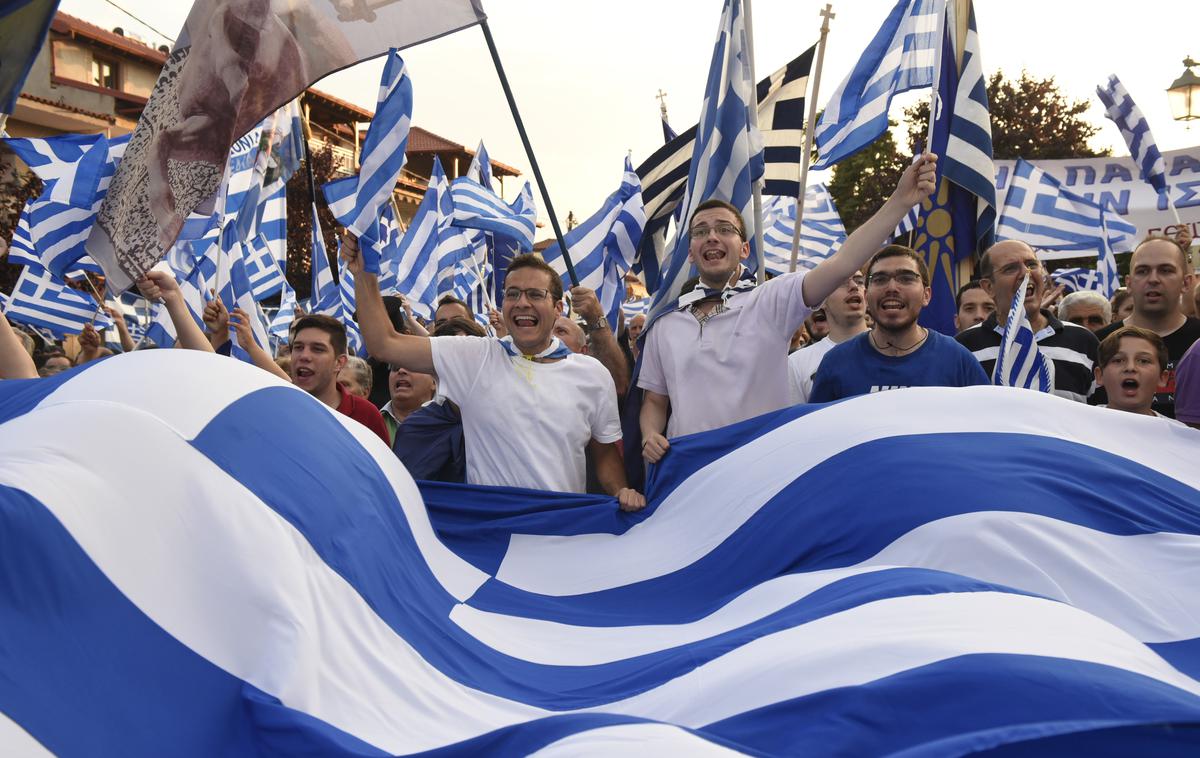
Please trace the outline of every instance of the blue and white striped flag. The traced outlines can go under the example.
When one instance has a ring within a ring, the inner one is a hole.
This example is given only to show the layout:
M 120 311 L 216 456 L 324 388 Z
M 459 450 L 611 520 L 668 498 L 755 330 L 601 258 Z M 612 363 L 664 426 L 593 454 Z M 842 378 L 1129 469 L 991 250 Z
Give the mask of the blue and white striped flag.
M 268 327 L 268 334 L 283 342 L 287 342 L 290 336 L 289 332 L 290 326 L 296 315 L 297 299 L 293 288 L 285 281 L 281 293 L 280 306 L 272 318 Z
M 1083 257 L 1092 254 L 1110 259 L 1109 266 L 1116 266 L 1111 254 L 1132 250 L 1137 238 L 1137 228 L 1120 216 L 1062 186 L 1057 179 L 1023 159 L 1018 159 L 1011 175 L 996 233 L 998 240 L 1016 239 L 1040 251 L 1039 256 L 1046 260 Z
M 996 386 L 904 389 L 794 408 L 676 441 L 651 484 L 645 514 L 620 515 L 612 498 L 415 482 L 388 447 L 353 420 L 261 370 L 197 351 L 155 350 L 120 356 L 37 382 L 0 382 L 0 537 L 3 541 L 0 754 L 150 756 L 275 755 L 596 755 L 641 752 L 665 755 L 965 755 L 983 750 L 1042 755 L 1195 755 L 1200 744 L 1200 505 L 1200 472 L 1193 462 L 1200 432 L 1159 420 Z
M 400 254 L 400 242 L 403 236 L 403 231 L 395 214 L 395 206 L 389 202 L 384 205 L 380 217 L 372 231 L 366 236 L 359 238 L 360 247 L 371 247 L 381 263 L 378 284 L 382 294 L 394 294 L 397 282 L 396 277 Z
M 54 203 L 90 210 L 96 198 L 100 180 L 108 163 L 109 139 L 103 134 L 65 134 L 47 138 L 6 138 L 5 142 L 46 185 L 41 198 Z
M 355 319 L 356 307 L 355 287 L 353 276 L 339 256 L 339 312 L 334 316 L 346 327 L 348 354 L 366 357 L 365 343 L 362 338 L 360 329 Z
M 340 306 L 340 296 L 337 284 L 334 278 L 320 222 L 317 206 L 314 201 L 312 208 L 311 264 L 311 286 L 310 295 L 311 307 L 309 312 L 318 313 L 334 313 Z
M 621 310 L 627 323 L 636 316 L 641 315 L 645 315 L 648 313 L 651 299 L 648 297 L 625 301 L 621 305 Z
M 1097 271 L 1092 269 L 1077 267 L 1058 269 L 1050 273 L 1051 279 L 1061 285 L 1065 285 L 1070 291 L 1094 291 L 1103 292 Z M 1106 293 L 1106 297 L 1111 296 Z
M 4 314 L 14 321 L 50 330 L 58 338 L 80 333 L 87 324 L 92 323 L 98 330 L 113 326 L 111 318 L 99 308 L 94 298 L 85 292 L 68 287 L 64 282 L 40 266 L 33 265 L 24 267 L 14 287 Z
M 808 187 L 805 196 L 805 207 L 797 266 L 811 269 L 837 251 L 847 236 L 839 214 L 824 184 L 815 184 Z M 778 276 L 790 271 L 792 241 L 795 226 L 796 210 L 796 198 L 775 196 L 764 204 L 764 258 L 768 272 Z
M 466 176 L 477 182 L 482 186 L 488 189 L 494 189 L 492 169 L 490 158 L 483 141 L 480 140 L 476 154 L 473 157 L 467 172 Z
M 454 263 L 441 260 L 439 244 L 445 232 L 453 231 L 455 237 L 460 237 L 459 230 L 447 230 L 453 211 L 448 182 L 439 160 L 435 155 L 427 191 L 399 244 L 399 250 L 394 263 L 394 272 L 391 277 L 395 281 L 394 290 L 408 298 L 414 313 L 425 318 L 432 317 L 438 294 L 439 273 Z
M 618 313 L 626 295 L 624 276 L 633 263 L 645 222 L 640 180 L 626 157 L 621 187 L 607 198 L 599 210 L 564 236 L 581 286 L 588 287 L 595 291 L 611 328 L 615 332 L 619 326 Z M 543 250 L 543 259 L 558 271 L 566 289 L 571 286 L 561 252 L 556 243 Z
M 1107 81 L 1096 88 L 1097 95 L 1105 108 L 1105 115 L 1116 124 L 1130 151 L 1133 160 L 1139 167 L 1141 177 L 1160 194 L 1166 191 L 1166 176 L 1165 161 L 1156 145 L 1147 121 L 1128 92 L 1115 74 L 1111 74 Z
M 536 224 L 536 209 L 520 198 L 510 205 L 492 191 L 469 177 L 460 177 L 450 182 L 450 193 L 453 204 L 453 225 L 460 228 L 479 230 L 492 233 L 499 240 L 513 241 L 524 253 L 532 250 Z
M 994 385 L 1037 390 L 1048 394 L 1053 388 L 1053 363 L 1041 354 L 1025 310 L 1024 301 L 1030 282 L 1031 272 L 1027 271 L 1024 278 L 1015 292 L 1004 327 L 992 379 Z
M 270 350 L 270 343 L 265 316 L 255 298 L 246 263 L 247 246 L 238 239 L 239 232 L 234 221 L 230 219 L 222 231 L 217 252 L 217 267 L 216 282 L 222 286 L 217 294 L 230 312 L 236 307 L 240 307 L 248 315 L 255 340 L 262 349 Z M 239 342 L 235 329 L 230 323 L 229 336 L 233 343 L 232 356 L 250 363 L 250 356 Z M 260 247 L 258 256 L 273 265 L 274 261 L 265 247 Z
M 750 110 L 757 103 L 744 21 L 740 0 L 725 0 L 711 62 L 691 159 L 680 224 L 672 241 L 666 270 L 655 293 L 652 313 L 656 315 L 669 303 L 677 299 L 685 281 L 693 275 L 694 268 L 688 259 L 689 238 L 686 226 L 697 206 L 707 199 L 721 199 L 740 209 L 747 226 L 745 231 L 751 247 L 747 268 L 754 272 L 757 267 L 755 232 L 760 219 L 753 217 L 752 186 L 762 178 L 764 171 L 762 136 L 753 125 Z
M 260 233 L 250 240 L 240 244 L 244 261 L 245 271 L 253 298 L 256 302 L 267 298 L 279 292 L 284 284 L 285 277 L 264 235 Z
M 939 24 L 945 0 L 899 0 L 861 56 L 854 68 L 832 96 L 815 128 L 814 135 L 820 158 L 811 166 L 815 170 L 827 168 L 870 144 L 888 128 L 888 113 L 893 96 L 910 90 L 933 86 L 936 52 L 942 41 Z
M 406 160 L 405 152 L 412 114 L 413 90 L 403 59 L 395 49 L 389 52 L 381 80 L 376 114 L 370 124 L 362 150 L 361 164 L 358 175 L 326 184 L 323 189 L 331 211 L 340 224 L 360 238 L 378 222 L 384 203 L 389 203 Z M 369 250 L 363 249 L 365 270 L 378 274 L 378 261 L 371 258 Z
M 259 216 L 256 228 L 281 270 L 287 266 L 287 184 L 279 183 L 277 189 L 270 193 L 259 205 Z

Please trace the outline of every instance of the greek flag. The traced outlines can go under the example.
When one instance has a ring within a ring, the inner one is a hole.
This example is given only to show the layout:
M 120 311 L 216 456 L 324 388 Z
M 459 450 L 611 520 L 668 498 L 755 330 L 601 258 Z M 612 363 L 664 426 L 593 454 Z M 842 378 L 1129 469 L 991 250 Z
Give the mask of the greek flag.
M 650 297 L 625 301 L 621 305 L 621 310 L 624 315 L 626 323 L 636 316 L 648 314 L 650 303 Z
M 454 208 L 447 179 L 439 160 L 435 155 L 427 191 L 400 242 L 390 278 L 395 281 L 394 290 L 407 297 L 415 314 L 431 319 L 439 293 L 439 281 L 443 272 L 453 267 L 459 249 L 456 243 L 462 238 L 460 231 L 449 227 Z
M 42 267 L 30 264 L 23 269 L 14 287 L 5 310 L 5 315 L 14 321 L 33 326 L 47 329 L 58 338 L 80 333 L 87 324 L 92 323 L 98 330 L 113 326 L 112 320 L 97 304 L 94 298 L 85 292 L 67 287 L 63 281 Z
M 752 185 L 764 175 L 762 136 L 751 123 L 749 111 L 756 97 L 750 71 L 744 21 L 740 0 L 726 0 L 713 53 L 682 206 L 684 210 L 681 219 L 690 219 L 696 207 L 705 199 L 721 199 L 742 210 L 742 216 L 747 222 L 746 235 L 751 240 L 750 269 L 756 268 L 754 239 L 756 224 L 762 222 L 752 214 Z M 672 241 L 667 270 L 654 294 L 652 313 L 656 314 L 669 303 L 677 299 L 683 284 L 693 273 L 694 268 L 688 258 L 689 239 L 686 228 L 680 225 Z
M 287 342 L 290 336 L 289 331 L 290 326 L 295 318 L 297 303 L 295 292 L 285 279 L 281 292 L 281 304 L 269 324 L 268 331 L 270 335 L 283 342 Z
M 360 329 L 354 318 L 356 311 L 356 302 L 353 276 L 339 256 L 339 309 L 337 314 L 332 314 L 342 322 L 346 329 L 348 350 L 349 354 L 366 357 L 365 343 L 362 338 Z
M 861 56 L 853 70 L 833 94 L 815 128 L 814 137 L 820 156 L 811 168 L 815 170 L 827 168 L 867 146 L 888 129 L 888 113 L 893 96 L 914 89 L 929 87 L 934 83 L 937 50 L 942 41 L 939 23 L 945 0 L 899 0 Z
M 96 197 L 101 177 L 108 162 L 109 141 L 104 134 L 65 134 L 48 138 L 9 138 L 4 140 L 8 147 L 46 184 L 41 198 L 55 203 L 80 208 L 91 209 Z
M 0 10 L 0 114 L 9 114 L 13 112 L 24 83 L 47 37 L 48 32 L 60 0 L 8 0 Z
M 1050 273 L 1051 279 L 1058 284 L 1065 285 L 1070 291 L 1096 291 L 1104 293 L 1104 289 L 1099 279 L 1098 273 L 1095 269 L 1077 268 L 1068 268 L 1058 269 Z M 1112 296 L 1105 293 L 1106 298 Z
M 285 280 L 284 274 L 274 256 L 264 235 L 260 234 L 245 243 L 239 243 L 243 254 L 245 271 L 253 299 L 258 302 L 280 292 Z
M 1048 394 L 1053 388 L 1052 363 L 1041 354 L 1025 310 L 1024 301 L 1031 274 L 1028 270 L 1020 285 L 1015 292 L 1005 324 L 992 379 L 995 385 L 1037 390 Z
M 287 192 L 286 183 L 279 183 L 277 189 L 271 192 L 259 205 L 259 217 L 256 228 L 274 259 L 281 270 L 287 266 Z
M 246 263 L 246 246 L 239 240 L 236 224 L 230 221 L 222 231 L 217 251 L 218 281 L 221 286 L 218 294 L 225 305 L 231 312 L 237 306 L 248 315 L 254 339 L 260 347 L 269 350 L 270 343 L 265 316 L 255 298 Z M 234 328 L 230 323 L 229 336 L 233 343 L 232 356 L 250 363 L 250 356 L 239 342 Z M 264 246 L 257 253 L 258 258 L 274 266 L 274 261 Z
M 60 202 L 53 199 L 55 186 L 63 186 L 57 178 L 48 184 L 47 192 L 40 197 L 29 201 L 22 213 L 28 231 L 24 239 L 26 260 L 34 260 L 57 278 L 64 278 L 78 268 L 98 272 L 100 267 L 88 256 L 85 245 L 116 168 L 122 157 L 129 140 L 129 135 L 109 140 L 97 135 L 99 139 L 88 148 L 88 161 L 104 156 L 104 163 L 98 170 L 94 185 L 85 180 L 75 179 L 68 195 L 72 202 Z M 60 167 L 65 179 L 71 167 Z M 88 188 L 92 193 L 90 200 L 83 200 Z M 63 138 L 55 137 L 44 141 L 52 142 Z
M 376 114 L 372 120 L 363 145 L 359 175 L 327 184 L 323 189 L 331 211 L 340 224 L 361 237 L 376 224 L 384 204 L 389 202 L 406 160 L 405 154 L 412 112 L 413 92 L 403 59 L 394 48 L 389 52 L 381 80 Z M 364 268 L 372 273 L 379 273 L 378 261 L 370 258 L 364 248 Z
M 1129 149 L 1134 162 L 1139 166 L 1141 176 L 1160 194 L 1166 191 L 1166 177 L 1165 162 L 1154 140 L 1147 121 L 1128 92 L 1115 74 L 1111 74 L 1106 82 L 1097 87 L 1096 94 L 1105 108 L 1105 115 L 1116 124 Z
M 806 89 L 816 48 L 813 46 L 768 77 L 759 81 L 756 89 L 758 125 L 763 140 L 764 194 L 795 197 L 799 192 L 797 168 L 804 142 L 804 120 L 806 116 Z M 642 185 L 647 222 L 639 250 L 637 269 L 641 270 L 651 291 L 656 290 L 665 259 L 665 236 L 672 218 L 678 225 L 695 145 L 697 125 L 678 135 L 672 134 L 667 143 L 636 168 Z
M 0 752 L 9 755 L 368 755 L 409 753 L 591 755 L 641 749 L 650 754 L 960 755 L 985 749 L 1044 754 L 1191 755 L 1200 747 L 1200 567 L 1200 475 L 1193 461 L 1200 433 L 1171 423 L 1006 388 L 913 388 L 784 410 L 723 429 L 676 440 L 652 482 L 646 513 L 622 515 L 611 498 L 414 482 L 387 445 L 297 388 L 253 367 L 195 351 L 158 350 L 122 355 L 43 380 L 0 383 L 0 530 L 5 568 L 0 601 L 7 614 L 0 656 Z
M 457 227 L 467 229 L 476 229 L 494 234 L 497 238 L 512 241 L 524 252 L 532 251 L 535 231 L 536 209 L 526 202 L 508 204 L 491 190 L 469 177 L 461 177 L 450 182 L 450 193 L 453 205 L 452 224 Z
M 335 311 L 340 307 L 340 295 L 333 274 L 324 240 L 316 204 L 312 203 L 311 275 L 311 288 L 310 292 L 311 312 L 318 313 L 327 313 Z
M 619 325 L 618 314 L 626 295 L 624 276 L 632 265 L 645 221 L 639 181 L 627 157 L 621 187 L 608 197 L 598 211 L 564 236 L 568 246 L 580 284 L 595 291 L 611 328 L 616 331 Z M 560 248 L 555 244 L 543 250 L 543 258 L 563 276 L 564 287 L 570 287 Z
M 1102 258 L 1106 267 L 1115 266 L 1112 253 L 1132 250 L 1137 238 L 1137 228 L 1118 215 L 1062 186 L 1057 179 L 1020 158 L 1013 169 L 997 228 L 997 240 L 1017 239 L 1040 251 L 1038 256 L 1046 260 L 1083 257 L 1094 254 Z
M 490 157 L 482 140 L 481 139 L 476 153 L 473 157 L 466 176 L 474 180 L 487 189 L 493 189 L 493 177 Z
M 892 235 L 892 239 L 894 240 L 911 232 L 917 227 L 918 221 L 918 213 L 917 206 L 914 206 L 903 218 L 896 228 Z
M 844 227 L 832 198 L 824 184 L 809 185 L 805 194 L 805 206 L 797 265 L 811 269 L 838 250 L 847 237 Z M 788 273 L 790 269 L 792 244 L 796 215 L 796 200 L 791 197 L 772 197 L 764 206 L 764 257 L 768 272 L 774 275 Z
M 360 247 L 372 247 L 371 255 L 376 256 L 380 262 L 379 285 L 381 293 L 390 294 L 395 293 L 397 268 L 400 256 L 400 244 L 403 234 L 400 224 L 395 215 L 394 205 L 390 201 L 384 205 L 379 219 L 373 230 L 359 240 Z

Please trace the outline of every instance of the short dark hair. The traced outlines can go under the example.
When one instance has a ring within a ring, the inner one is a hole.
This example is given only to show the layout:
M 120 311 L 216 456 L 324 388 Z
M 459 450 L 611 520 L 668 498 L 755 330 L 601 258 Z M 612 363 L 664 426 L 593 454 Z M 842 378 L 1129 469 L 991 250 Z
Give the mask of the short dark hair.
M 983 289 L 980 280 L 971 280 L 962 285 L 958 290 L 956 294 L 956 311 L 961 309 L 962 298 L 965 293 L 974 289 Z
M 470 336 L 481 337 L 486 336 L 486 332 L 482 326 L 473 320 L 468 320 L 461 317 L 453 317 L 444 322 L 439 326 L 435 328 L 431 335 L 432 337 L 455 336 Z
M 1109 334 L 1105 339 L 1101 341 L 1098 350 L 1097 365 L 1102 369 L 1111 361 L 1119 349 L 1121 339 L 1128 337 L 1142 339 L 1154 345 L 1158 361 L 1160 372 L 1166 370 L 1168 362 L 1168 352 L 1164 341 L 1157 333 L 1140 327 L 1132 326 L 1124 326 Z
M 1116 290 L 1110 300 L 1114 317 L 1123 304 L 1132 296 L 1132 292 L 1128 288 L 1122 287 Z
M 1181 273 L 1188 274 L 1192 271 L 1189 264 L 1189 256 L 1187 251 L 1176 239 L 1160 234 L 1150 234 L 1143 238 L 1134 248 L 1130 260 L 1130 268 L 1132 271 L 1133 265 L 1133 260 L 1136 256 L 1137 252 L 1142 246 L 1152 242 L 1162 241 L 1170 243 L 1180 254 L 1181 266 Z
M 296 335 L 302 330 L 311 328 L 320 330 L 328 334 L 335 354 L 342 355 L 347 353 L 347 338 L 345 326 L 336 319 L 324 314 L 308 314 L 293 322 L 289 331 L 289 342 L 293 341 Z
M 451 304 L 461 306 L 468 314 L 472 312 L 471 308 L 466 302 L 451 294 L 446 294 L 437 301 L 434 311 L 436 316 L 436 311 L 442 307 L 442 306 Z
M 906 246 L 895 244 L 890 244 L 873 255 L 867 264 L 866 273 L 868 284 L 873 269 L 877 262 L 883 259 L 897 257 L 904 257 L 914 261 L 919 272 L 924 286 L 929 286 L 930 281 L 928 268 L 922 256 L 914 250 Z
M 991 251 L 998 245 L 1011 240 L 1003 240 L 994 244 L 984 251 L 980 258 L 978 270 L 979 279 L 992 279 L 993 271 L 993 265 L 990 256 Z M 1034 252 L 1036 257 L 1036 251 L 1026 243 L 1020 242 Z M 1041 259 L 1039 258 L 1039 265 L 1041 265 Z
M 717 208 L 722 208 L 731 212 L 737 220 L 739 235 L 744 241 L 746 238 L 746 227 L 744 219 L 739 209 L 730 203 L 716 198 L 711 198 L 700 203 L 689 219 L 688 224 L 688 228 L 690 229 L 696 214 L 702 211 Z
M 551 294 L 555 302 L 562 300 L 563 295 L 563 289 L 561 277 L 555 269 L 548 264 L 538 255 L 531 253 L 526 253 L 514 257 L 508 266 L 507 273 L 510 274 L 515 270 L 523 268 L 532 268 L 544 272 L 549 276 Z

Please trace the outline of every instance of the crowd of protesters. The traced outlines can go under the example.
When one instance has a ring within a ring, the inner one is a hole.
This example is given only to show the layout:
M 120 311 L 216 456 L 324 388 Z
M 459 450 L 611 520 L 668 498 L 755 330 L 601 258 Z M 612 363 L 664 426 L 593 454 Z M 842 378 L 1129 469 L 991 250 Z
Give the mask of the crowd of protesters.
M 559 275 L 536 255 L 517 256 L 508 267 L 501 310 L 491 314 L 487 332 L 465 303 L 450 296 L 440 301 L 428 322 L 415 317 L 404 297 L 381 296 L 376 278 L 363 269 L 355 237 L 343 235 L 342 254 L 356 282 L 357 320 L 369 359 L 349 355 L 346 327 L 338 320 L 318 314 L 299 314 L 275 356 L 255 343 L 247 314 L 214 298 L 203 311 L 203 329 L 192 317 L 172 274 L 153 269 L 137 284 L 144 297 L 162 303 L 176 328 L 178 348 L 228 353 L 233 335 L 253 363 L 363 425 L 388 445 L 418 479 L 613 495 L 623 510 L 642 509 L 646 500 L 627 478 L 624 459 L 635 455 L 652 464 L 670 453 L 671 439 L 738 422 L 797 403 L 822 402 L 904 387 L 989 385 L 1010 308 L 1029 274 L 1021 306 L 1050 371 L 1054 395 L 1200 428 L 1200 292 L 1187 251 L 1191 235 L 1147 237 L 1133 250 L 1126 286 L 1109 299 L 1093 291 L 1066 293 L 1053 283 L 1032 247 L 1011 239 L 984 251 L 975 278 L 956 293 L 955 338 L 920 326 L 920 315 L 931 299 L 930 274 L 921 255 L 902 245 L 886 244 L 899 219 L 932 191 L 936 157 L 925 156 L 907 169 L 892 197 L 831 256 L 811 270 L 778 276 L 757 287 L 744 273 L 750 242 L 739 210 L 721 201 L 702 202 L 688 223 L 689 255 L 699 275 L 648 329 L 645 316 L 610 326 L 595 293 L 583 286 L 570 289 L 571 316 L 564 316 L 564 290 Z M 0 378 L 43 378 L 114 353 L 94 328 L 83 329 L 75 355 L 0 318 Z M 120 352 L 135 349 L 122 317 L 114 313 Z M 620 417 L 632 409 L 634 423 L 623 432 Z

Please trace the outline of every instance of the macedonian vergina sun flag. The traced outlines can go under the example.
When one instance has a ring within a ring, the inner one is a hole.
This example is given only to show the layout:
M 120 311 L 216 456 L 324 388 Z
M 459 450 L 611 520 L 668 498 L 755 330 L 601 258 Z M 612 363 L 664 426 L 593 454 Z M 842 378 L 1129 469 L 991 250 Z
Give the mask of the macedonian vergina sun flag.
M 985 79 L 981 63 L 979 39 L 970 0 L 947 0 L 938 72 L 935 80 L 936 108 L 930 149 L 939 156 L 937 191 L 922 203 L 913 246 L 924 256 L 931 275 L 932 300 L 922 312 L 920 322 L 925 326 L 947 334 L 954 334 L 955 294 L 960 283 L 965 281 L 977 256 L 992 243 L 996 214 L 996 201 L 990 120 Z
M 401 49 L 485 21 L 481 0 L 386 0 L 369 4 L 311 0 L 293 0 L 283 3 L 266 0 L 196 0 L 136 128 L 125 159 L 114 178 L 87 245 L 117 291 L 124 288 L 156 262 L 174 242 L 188 214 L 210 201 L 220 182 L 230 145 L 264 118 L 325 75 L 396 48 Z

